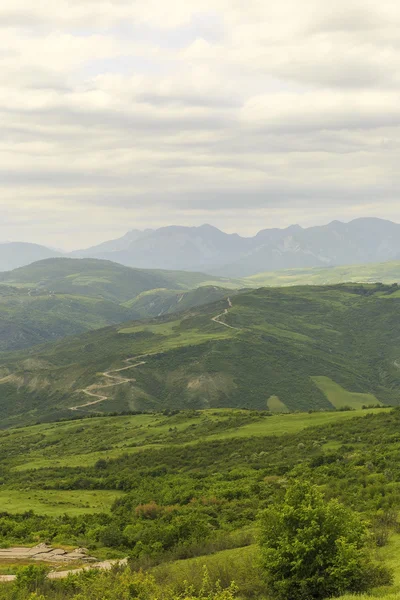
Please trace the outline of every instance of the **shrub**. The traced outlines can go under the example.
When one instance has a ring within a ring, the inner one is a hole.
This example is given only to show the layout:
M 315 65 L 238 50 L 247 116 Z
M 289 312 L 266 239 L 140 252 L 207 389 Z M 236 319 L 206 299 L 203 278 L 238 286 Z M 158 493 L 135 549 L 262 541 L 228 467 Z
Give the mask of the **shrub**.
M 293 484 L 288 490 L 282 505 L 270 508 L 262 516 L 260 541 L 261 553 L 261 562 L 267 585 L 275 597 L 284 600 L 309 600 L 339 596 L 344 593 L 364 591 L 374 586 L 391 583 L 391 576 L 387 569 L 378 566 L 371 561 L 367 553 L 366 544 L 368 539 L 366 526 L 358 515 L 342 505 L 336 500 L 325 501 L 321 493 L 315 486 L 300 481 Z
M 27 592 L 37 592 L 45 585 L 49 569 L 47 567 L 36 565 L 29 565 L 18 570 L 16 577 L 15 584 L 15 588 L 18 590 L 23 590 Z

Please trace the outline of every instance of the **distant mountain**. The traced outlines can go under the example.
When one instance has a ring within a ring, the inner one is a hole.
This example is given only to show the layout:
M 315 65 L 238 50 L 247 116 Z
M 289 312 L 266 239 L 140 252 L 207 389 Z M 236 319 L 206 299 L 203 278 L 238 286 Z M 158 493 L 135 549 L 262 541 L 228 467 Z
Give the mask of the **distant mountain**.
M 179 270 L 204 273 L 231 278 L 247 277 L 264 272 L 292 269 L 376 263 L 400 259 L 400 225 L 386 220 L 371 218 L 361 218 L 348 223 L 334 221 L 327 225 L 305 228 L 295 225 L 282 229 L 264 229 L 255 236 L 247 238 L 234 234 L 227 234 L 210 225 L 195 227 L 169 226 L 154 230 L 132 230 L 119 239 L 108 241 L 92 247 L 70 253 L 70 258 L 93 258 L 111 261 L 129 267 L 148 269 Z M 0 270 L 6 271 L 46 258 L 61 256 L 58 251 L 32 244 L 18 243 L 0 244 Z
M 33 262 L 53 257 L 63 256 L 60 252 L 40 245 L 20 242 L 8 242 L 6 243 L 0 243 L 0 271 L 8 271 L 33 263 Z
M 149 230 L 138 237 L 136 233 L 129 242 L 129 234 L 120 240 L 122 249 L 111 251 L 104 251 L 104 246 L 99 252 L 98 247 L 85 250 L 87 256 L 111 260 L 127 266 L 148 269 L 154 268 L 172 270 L 207 271 L 214 268 L 218 265 L 223 265 L 242 256 L 244 248 L 250 247 L 250 242 L 236 234 L 227 234 L 209 225 L 205 225 L 198 227 L 186 227 L 174 226 L 166 227 L 153 231 Z M 117 241 L 111 242 L 114 246 Z
M 80 250 L 72 252 L 69 256 L 77 258 L 81 258 L 94 257 L 95 254 L 97 258 L 107 257 L 108 253 L 113 252 L 118 252 L 127 250 L 131 244 L 153 232 L 153 230 L 148 229 L 143 231 L 135 230 L 130 231 L 120 238 L 102 243 L 86 250 Z
M 133 231 L 122 238 L 74 254 L 111 260 L 127 266 L 151 269 L 175 269 L 206 272 L 229 277 L 247 277 L 261 272 L 288 269 L 375 263 L 400 258 L 400 225 L 389 221 L 371 218 L 355 219 L 348 224 L 336 221 L 324 226 L 305 228 L 295 225 L 282 229 L 264 229 L 252 238 L 245 238 L 235 234 L 227 234 L 209 225 L 197 227 L 167 227 L 143 232 Z

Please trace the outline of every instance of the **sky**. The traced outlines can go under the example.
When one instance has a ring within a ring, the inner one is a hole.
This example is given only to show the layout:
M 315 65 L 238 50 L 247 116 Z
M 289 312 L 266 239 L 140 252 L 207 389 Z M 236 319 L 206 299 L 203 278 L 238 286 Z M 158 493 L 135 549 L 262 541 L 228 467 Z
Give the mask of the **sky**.
M 362 216 L 375 216 L 400 221 L 400 5 L 397 0 L 278 0 L 145 0 L 16 0 L 0 3 L 0 241 L 30 241 L 67 249 L 83 247 L 122 235 L 129 229 L 210 223 L 224 230 L 250 236 L 261 229 L 295 223 L 307 226 L 339 219 L 347 221 Z

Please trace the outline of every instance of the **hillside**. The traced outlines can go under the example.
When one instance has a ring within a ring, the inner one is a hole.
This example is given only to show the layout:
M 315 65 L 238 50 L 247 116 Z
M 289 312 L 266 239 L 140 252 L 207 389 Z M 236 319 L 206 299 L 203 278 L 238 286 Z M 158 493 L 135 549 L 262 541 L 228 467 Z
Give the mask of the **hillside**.
M 352 407 L 382 403 L 398 404 L 400 389 L 400 323 L 398 317 L 400 306 L 400 293 L 397 286 L 343 286 L 265 289 L 241 293 L 233 298 L 182 313 L 138 323 L 133 322 L 84 334 L 38 350 L 3 357 L 0 393 L 3 426 L 43 418 L 50 419 L 69 415 L 72 407 L 77 413 L 112 411 L 225 407 L 244 407 L 282 411 Z
M 229 293 L 220 286 L 190 292 L 188 299 L 184 299 L 188 290 L 214 280 L 232 285 L 236 283 L 196 273 L 149 271 L 131 269 L 111 262 L 92 259 L 81 260 L 64 258 L 55 258 L 41 261 L 0 275 L 0 351 L 17 350 L 71 335 L 117 323 L 186 308 L 209 302 L 208 293 L 213 301 Z M 138 310 L 135 306 L 135 299 L 139 297 Z M 154 306 L 158 307 L 158 312 L 154 312 Z M 151 291 L 151 297 L 145 294 Z
M 400 261 L 391 261 L 383 263 L 363 265 L 362 264 L 346 266 L 304 269 L 295 269 L 261 273 L 245 278 L 243 281 L 246 287 L 259 287 L 266 286 L 277 287 L 289 285 L 330 285 L 349 282 L 358 283 L 372 283 L 381 282 L 387 284 L 400 282 Z
M 189 290 L 207 283 L 223 286 L 232 282 L 224 278 L 214 277 L 205 274 L 171 271 L 133 269 L 108 261 L 92 259 L 73 259 L 64 257 L 35 262 L 34 264 L 5 273 L 0 273 L 0 282 L 10 286 L 31 289 L 36 292 L 45 291 L 60 294 L 68 294 L 99 298 L 122 303 L 131 300 L 143 292 L 155 289 Z
M 129 557 L 132 570 L 102 576 L 93 574 L 40 588 L 49 600 L 73 598 L 93 599 L 103 597 L 90 592 L 104 586 L 117 586 L 117 594 L 106 596 L 115 599 L 132 595 L 134 573 L 142 569 L 151 574 L 161 588 L 159 594 L 145 594 L 142 598 L 166 598 L 162 590 L 170 586 L 177 592 L 171 598 L 189 598 L 178 594 L 186 581 L 196 590 L 200 589 L 206 565 L 210 585 L 219 580 L 224 589 L 234 580 L 241 600 L 256 598 L 272 600 L 259 569 L 257 542 L 260 524 L 258 518 L 263 509 L 281 504 L 287 487 L 294 481 L 308 480 L 318 487 L 328 500 L 334 498 L 361 514 L 370 525 L 370 552 L 394 570 L 394 584 L 372 595 L 377 599 L 397 589 L 400 583 L 399 555 L 400 547 L 397 519 L 399 504 L 398 432 L 400 421 L 399 409 L 376 409 L 345 412 L 269 416 L 255 411 L 226 410 L 184 411 L 180 413 L 93 418 L 21 428 L 0 433 L 0 467 L 2 475 L 0 529 L 0 541 L 3 548 L 30 546 L 45 541 L 57 548 L 86 547 L 97 559 Z M 19 562 L 0 558 L 0 573 L 15 574 Z M 11 586 L 0 586 L 0 598 L 10 600 L 16 597 Z M 82 594 L 73 597 L 68 590 L 82 590 Z M 215 598 L 208 593 L 197 598 Z
M 236 234 L 227 234 L 207 224 L 197 227 L 178 227 L 174 226 L 141 232 L 134 230 L 119 239 L 73 253 L 73 256 L 87 256 L 111 260 L 131 267 L 174 269 L 208 272 L 227 277 L 247 277 L 261 272 L 287 269 L 321 267 L 352 264 L 366 264 L 400 259 L 400 225 L 389 221 L 371 218 L 363 218 L 347 223 L 335 221 L 326 225 L 307 228 L 294 225 L 284 229 L 265 229 L 252 237 L 243 237 Z

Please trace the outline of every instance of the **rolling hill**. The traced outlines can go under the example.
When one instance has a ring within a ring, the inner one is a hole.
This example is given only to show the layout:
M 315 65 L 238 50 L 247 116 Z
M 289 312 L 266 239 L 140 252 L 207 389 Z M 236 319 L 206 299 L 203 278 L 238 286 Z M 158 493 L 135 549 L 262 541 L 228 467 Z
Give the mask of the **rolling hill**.
M 108 261 L 85 259 L 54 258 L 41 261 L 0 275 L 0 351 L 16 350 L 108 325 L 196 306 L 225 296 L 228 292 L 221 287 L 221 283 L 236 285 L 232 282 L 196 273 L 134 270 Z M 218 287 L 210 286 L 198 292 L 194 288 L 208 282 L 217 282 Z M 137 309 L 134 300 L 139 297 Z M 151 296 L 145 296 L 151 290 Z
M 390 261 L 382 263 L 363 265 L 362 264 L 346 266 L 304 269 L 295 269 L 261 273 L 245 278 L 243 281 L 246 287 L 258 287 L 267 286 L 276 287 L 294 285 L 328 285 L 351 282 L 356 283 L 374 283 L 378 282 L 387 283 L 396 283 L 400 282 L 400 261 Z
M 263 289 L 243 292 L 232 298 L 192 309 L 182 313 L 141 322 L 132 322 L 91 332 L 31 351 L 3 356 L 0 385 L 0 404 L 3 416 L 2 425 L 71 416 L 71 408 L 79 414 L 115 411 L 229 407 L 288 410 L 325 410 L 383 403 L 398 404 L 400 396 L 400 292 L 397 286 L 338 285 L 340 286 Z

